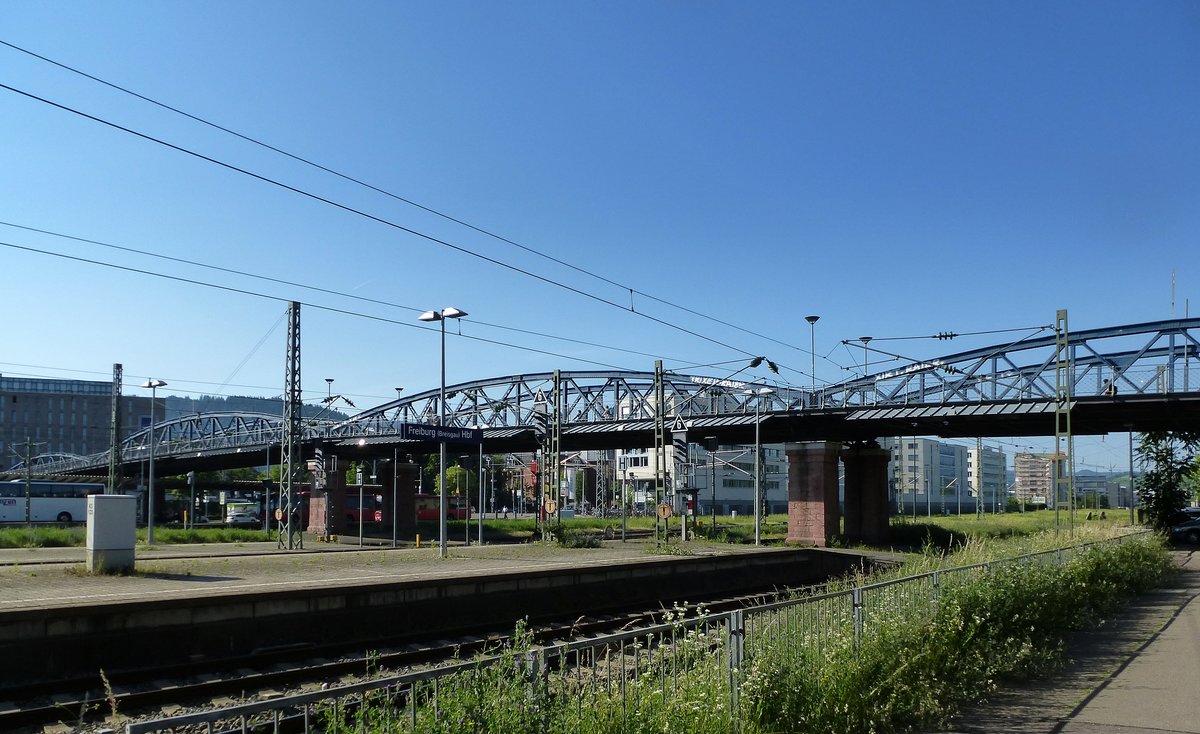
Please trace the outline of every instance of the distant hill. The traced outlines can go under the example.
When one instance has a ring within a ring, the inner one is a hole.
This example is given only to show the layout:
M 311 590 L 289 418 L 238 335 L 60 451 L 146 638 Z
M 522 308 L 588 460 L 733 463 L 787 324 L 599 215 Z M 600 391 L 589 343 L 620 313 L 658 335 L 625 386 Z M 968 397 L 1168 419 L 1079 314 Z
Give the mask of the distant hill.
M 232 412 L 259 413 L 282 416 L 285 402 L 281 399 L 246 396 L 203 396 L 194 398 L 188 397 L 167 396 L 165 400 L 166 419 L 170 420 L 198 413 L 227 413 Z M 335 420 L 348 419 L 348 415 L 337 410 L 327 410 L 323 405 L 302 405 L 301 414 L 305 417 L 320 417 Z

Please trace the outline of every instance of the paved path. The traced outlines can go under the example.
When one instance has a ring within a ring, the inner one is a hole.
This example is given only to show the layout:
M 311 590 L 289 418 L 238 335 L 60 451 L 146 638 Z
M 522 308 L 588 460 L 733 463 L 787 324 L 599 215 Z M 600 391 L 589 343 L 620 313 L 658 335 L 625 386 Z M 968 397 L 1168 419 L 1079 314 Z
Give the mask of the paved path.
M 1098 629 L 1074 636 L 1067 648 L 1069 662 L 1065 670 L 1054 678 L 1018 686 L 1007 686 L 985 702 L 963 712 L 951 729 L 966 734 L 1200 734 L 1200 551 L 1176 551 L 1182 571 L 1170 585 L 1140 597 Z

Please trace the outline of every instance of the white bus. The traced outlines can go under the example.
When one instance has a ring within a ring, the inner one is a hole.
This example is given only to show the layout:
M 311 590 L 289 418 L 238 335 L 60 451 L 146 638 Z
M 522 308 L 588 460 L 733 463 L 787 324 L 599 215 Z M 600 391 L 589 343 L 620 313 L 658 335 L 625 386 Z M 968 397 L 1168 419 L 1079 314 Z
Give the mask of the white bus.
M 104 493 L 104 484 L 32 481 L 30 485 L 30 521 L 35 522 L 77 523 L 86 521 L 88 495 Z M 0 482 L 0 523 L 24 523 L 26 519 L 26 489 L 24 480 Z

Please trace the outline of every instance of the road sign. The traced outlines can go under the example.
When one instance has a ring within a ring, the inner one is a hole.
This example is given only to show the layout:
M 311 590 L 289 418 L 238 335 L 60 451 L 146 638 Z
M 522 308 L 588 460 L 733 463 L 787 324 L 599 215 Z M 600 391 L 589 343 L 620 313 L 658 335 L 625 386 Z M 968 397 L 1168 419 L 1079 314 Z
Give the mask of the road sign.
M 672 516 L 672 508 L 668 503 L 664 502 L 658 505 L 656 511 L 659 518 L 665 520 Z

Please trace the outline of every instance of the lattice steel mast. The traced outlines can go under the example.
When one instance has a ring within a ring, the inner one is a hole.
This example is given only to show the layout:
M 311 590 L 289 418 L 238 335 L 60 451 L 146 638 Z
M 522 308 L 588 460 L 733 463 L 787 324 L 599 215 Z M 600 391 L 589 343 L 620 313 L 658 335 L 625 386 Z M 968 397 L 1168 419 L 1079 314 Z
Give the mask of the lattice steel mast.
M 1067 309 L 1057 310 L 1055 331 L 1056 335 L 1055 347 L 1056 381 L 1055 426 L 1056 447 L 1053 466 L 1056 530 L 1059 525 L 1059 509 L 1062 498 L 1066 498 L 1071 533 L 1073 534 L 1074 506 L 1073 467 L 1073 441 L 1071 432 L 1072 374 L 1072 363 L 1069 340 Z
M 301 391 L 300 302 L 290 302 L 288 310 L 287 352 L 285 367 L 285 382 L 284 429 L 281 450 L 281 471 L 279 508 L 281 512 L 278 547 L 289 549 L 303 548 L 303 530 L 297 508 L 293 507 L 294 489 L 303 465 L 300 446 L 302 433 L 301 416 L 302 400 Z

